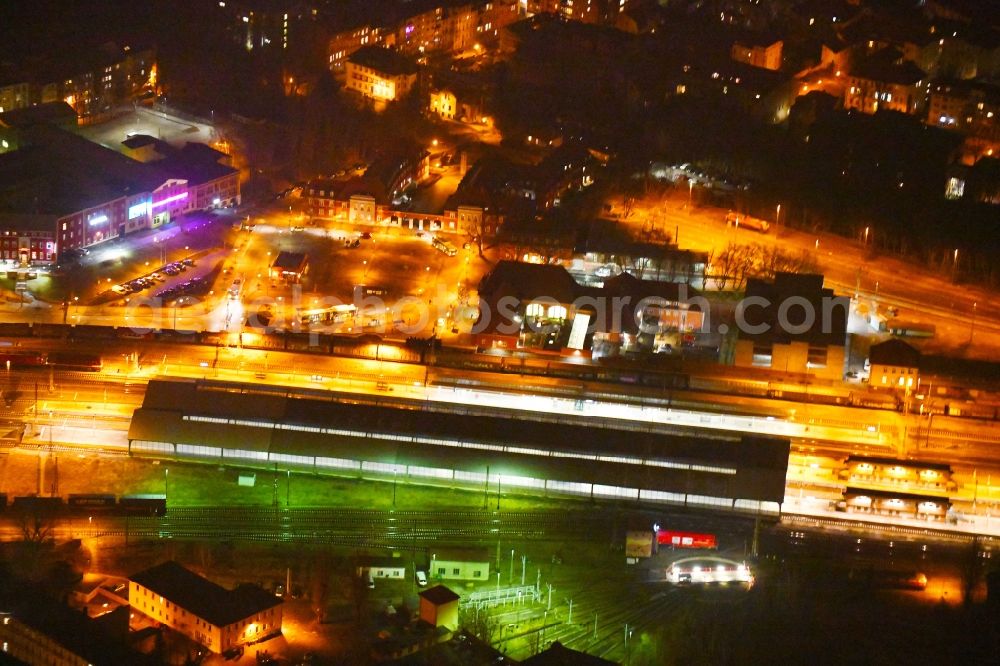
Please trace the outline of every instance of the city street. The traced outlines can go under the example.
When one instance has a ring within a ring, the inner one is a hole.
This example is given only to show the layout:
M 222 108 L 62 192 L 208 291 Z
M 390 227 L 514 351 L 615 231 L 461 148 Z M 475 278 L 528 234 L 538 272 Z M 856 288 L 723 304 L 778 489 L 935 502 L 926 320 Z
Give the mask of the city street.
M 825 286 L 833 288 L 839 294 L 857 297 L 858 302 L 886 317 L 888 307 L 898 308 L 898 320 L 910 323 L 935 325 L 937 333 L 933 339 L 918 341 L 919 346 L 928 351 L 946 352 L 986 359 L 994 358 L 1000 351 L 1000 301 L 993 293 L 974 286 L 954 284 L 951 274 L 935 274 L 928 266 L 915 266 L 898 259 L 873 254 L 864 244 L 863 235 L 857 240 L 850 240 L 828 233 L 802 231 L 784 226 L 779 219 L 766 235 L 753 230 L 726 226 L 726 209 L 688 205 L 689 199 L 698 200 L 697 187 L 692 198 L 686 188 L 680 188 L 658 201 L 638 200 L 629 222 L 637 231 L 651 227 L 671 235 L 678 233 L 676 241 L 681 248 L 718 254 L 730 243 L 780 247 L 792 255 L 805 254 L 815 261 L 825 280 Z M 778 210 L 768 220 L 773 222 Z
M 1000 272 L 996 254 L 1000 177 L 1000 0 L 893 2 L 535 1 L 105 2 L 0 4 L 0 274 L 0 662 L 119 666 L 589 665 L 658 666 L 990 664 L 997 661 L 1000 575 Z

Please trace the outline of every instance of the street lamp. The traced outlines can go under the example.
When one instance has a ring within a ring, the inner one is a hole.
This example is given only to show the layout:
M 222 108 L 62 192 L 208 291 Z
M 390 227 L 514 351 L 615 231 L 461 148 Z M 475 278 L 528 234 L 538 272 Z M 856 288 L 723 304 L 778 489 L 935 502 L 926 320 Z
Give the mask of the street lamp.
M 970 327 L 969 345 L 971 345 L 973 341 L 975 322 L 977 308 L 978 302 L 973 302 L 973 308 Z

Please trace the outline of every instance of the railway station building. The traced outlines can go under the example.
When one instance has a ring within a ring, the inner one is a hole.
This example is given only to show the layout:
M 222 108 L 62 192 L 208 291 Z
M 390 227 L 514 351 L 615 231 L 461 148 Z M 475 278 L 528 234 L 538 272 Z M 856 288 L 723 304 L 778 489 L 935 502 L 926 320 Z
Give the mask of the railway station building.
M 141 407 L 134 412 L 128 435 L 131 456 L 177 458 L 237 466 L 292 469 L 378 480 L 481 489 L 487 486 L 502 492 L 679 505 L 751 513 L 778 515 L 784 497 L 789 440 L 726 433 L 691 435 L 672 432 L 656 424 L 488 408 L 420 400 L 201 380 L 151 380 Z
M 479 282 L 480 316 L 474 328 L 477 347 L 484 349 L 509 350 L 524 348 L 567 355 L 584 355 L 598 358 L 639 352 L 670 353 L 695 340 L 703 326 L 705 301 L 692 289 L 671 282 L 642 280 L 625 272 L 609 278 L 599 286 L 579 284 L 563 266 L 502 260 Z

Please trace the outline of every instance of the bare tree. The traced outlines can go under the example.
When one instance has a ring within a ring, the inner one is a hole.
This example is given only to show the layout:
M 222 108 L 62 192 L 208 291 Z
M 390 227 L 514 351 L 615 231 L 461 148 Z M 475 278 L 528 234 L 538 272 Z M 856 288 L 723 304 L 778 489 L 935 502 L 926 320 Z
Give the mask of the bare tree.
M 791 254 L 777 248 L 772 248 L 759 244 L 742 245 L 730 243 L 722 250 L 710 257 L 714 277 L 720 288 L 724 290 L 731 281 L 733 289 L 743 289 L 748 278 L 773 279 L 777 273 L 808 273 L 816 270 L 815 260 L 807 253 Z
M 356 615 L 355 619 L 359 626 L 364 625 L 369 602 L 371 599 L 371 592 L 367 582 L 367 578 L 356 574 L 357 573 L 353 571 L 348 574 L 348 579 L 343 587 L 354 607 Z
M 36 508 L 34 508 L 21 514 L 20 518 L 22 535 L 25 542 L 38 544 L 46 541 L 49 537 L 53 528 L 52 516 Z
M 481 609 L 473 607 L 467 607 L 460 610 L 459 617 L 459 624 L 464 630 L 488 644 L 492 643 L 495 637 L 498 637 L 499 631 L 499 621 L 486 609 Z
M 720 290 L 725 290 L 728 285 L 733 273 L 733 246 L 730 244 L 717 253 L 710 257 L 710 262 L 713 267 L 714 276 L 716 280 Z
M 469 237 L 470 241 L 476 244 L 480 257 L 484 256 L 485 239 L 488 231 L 485 212 L 481 215 L 467 215 L 465 220 L 462 225 L 461 232 Z
M 743 288 L 748 278 L 757 275 L 757 267 L 759 266 L 761 257 L 761 246 L 757 245 L 744 245 L 738 246 L 737 253 L 737 275 L 739 288 Z

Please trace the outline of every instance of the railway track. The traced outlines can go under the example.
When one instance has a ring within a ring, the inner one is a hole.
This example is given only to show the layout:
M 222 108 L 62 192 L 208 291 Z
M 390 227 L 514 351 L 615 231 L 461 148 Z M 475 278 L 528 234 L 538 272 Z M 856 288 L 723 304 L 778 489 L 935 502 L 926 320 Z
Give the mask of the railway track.
M 158 539 L 317 543 L 364 547 L 420 548 L 431 544 L 452 543 L 471 545 L 491 543 L 498 538 L 525 540 L 586 540 L 601 532 L 610 533 L 614 519 L 583 512 L 568 518 L 567 512 L 408 511 L 308 508 L 228 507 L 186 507 L 169 509 L 164 517 L 127 517 L 99 515 L 87 517 L 82 514 L 57 521 L 61 532 L 70 532 L 79 537 L 109 536 L 136 539 Z M 17 528 L 15 517 L 6 517 L 7 529 Z

